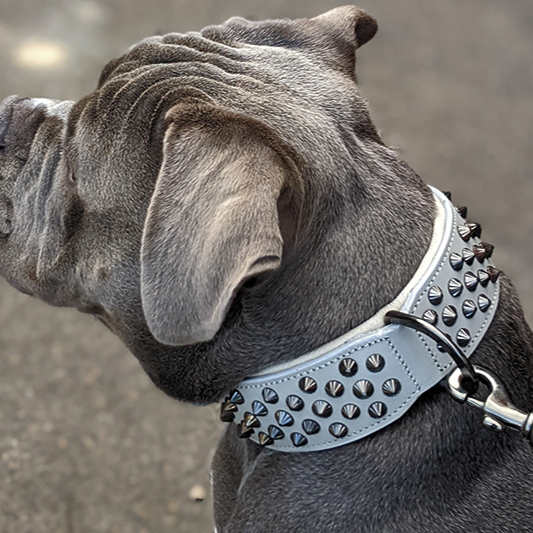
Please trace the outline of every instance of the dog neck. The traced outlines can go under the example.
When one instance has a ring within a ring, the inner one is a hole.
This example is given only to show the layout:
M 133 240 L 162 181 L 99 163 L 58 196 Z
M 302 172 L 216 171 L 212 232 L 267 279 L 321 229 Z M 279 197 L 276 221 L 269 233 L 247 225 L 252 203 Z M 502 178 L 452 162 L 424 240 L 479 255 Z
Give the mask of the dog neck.
M 398 310 L 418 316 L 435 325 L 462 347 L 467 357 L 473 353 L 491 322 L 498 302 L 499 293 L 498 272 L 490 263 L 491 247 L 480 242 L 475 225 L 469 225 L 443 194 L 433 188 L 437 214 L 430 246 L 415 275 L 395 299 L 358 327 L 319 348 L 288 363 L 271 367 L 240 383 L 222 405 L 221 417 L 225 421 L 239 422 L 239 434 L 271 449 L 288 452 L 330 449 L 359 440 L 383 428 L 402 417 L 423 392 L 436 385 L 454 369 L 454 363 L 434 342 L 417 332 L 398 325 L 384 325 L 384 315 L 391 310 Z

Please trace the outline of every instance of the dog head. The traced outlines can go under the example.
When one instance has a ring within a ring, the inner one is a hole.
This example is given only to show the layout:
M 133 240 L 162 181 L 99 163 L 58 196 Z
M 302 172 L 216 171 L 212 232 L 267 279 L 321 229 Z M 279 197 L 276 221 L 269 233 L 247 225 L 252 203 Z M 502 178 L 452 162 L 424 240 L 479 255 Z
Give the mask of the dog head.
M 354 160 L 364 159 L 368 145 L 382 146 L 357 89 L 354 72 L 356 49 L 372 38 L 378 28 L 373 18 L 357 8 L 344 6 L 312 19 L 250 22 L 238 17 L 196 33 L 174 34 L 146 39 L 106 66 L 95 91 L 77 103 L 31 98 L 8 97 L 0 107 L 0 273 L 16 288 L 57 306 L 71 306 L 97 317 L 123 339 L 158 385 L 174 396 L 182 396 L 171 383 L 187 364 L 180 360 L 194 346 L 196 360 L 243 319 L 243 305 L 238 296 L 244 286 L 284 283 L 289 288 L 298 271 L 273 277 L 305 242 L 309 248 L 317 220 L 347 195 L 347 188 L 363 187 L 354 172 Z M 189 398 L 204 400 L 212 395 L 199 392 Z

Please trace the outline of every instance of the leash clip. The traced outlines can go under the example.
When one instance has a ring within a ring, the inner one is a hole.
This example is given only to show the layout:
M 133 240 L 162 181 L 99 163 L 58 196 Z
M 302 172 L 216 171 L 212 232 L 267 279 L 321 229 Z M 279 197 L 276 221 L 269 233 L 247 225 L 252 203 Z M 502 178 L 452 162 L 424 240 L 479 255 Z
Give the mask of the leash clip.
M 483 412 L 483 425 L 492 430 L 501 432 L 507 427 L 520 431 L 525 438 L 533 445 L 533 412 L 528 413 L 517 408 L 511 401 L 505 387 L 500 378 L 481 366 L 473 365 L 459 347 L 437 328 L 416 316 L 398 311 L 389 311 L 385 316 L 385 324 L 399 324 L 416 330 L 428 336 L 438 343 L 440 348 L 447 352 L 457 365 L 456 369 L 444 380 L 447 391 L 459 403 L 465 403 Z M 472 397 L 478 390 L 479 383 L 483 383 L 489 390 L 488 394 L 484 400 Z
M 473 366 L 477 379 L 489 388 L 489 393 L 483 401 L 474 397 L 462 386 L 463 374 L 459 368 L 453 371 L 449 376 L 446 382 L 447 390 L 454 399 L 460 403 L 465 403 L 483 412 L 483 426 L 495 431 L 502 431 L 507 427 L 520 431 L 525 438 L 533 445 L 533 413 L 524 412 L 516 407 L 511 401 L 505 387 L 499 378 L 485 368 L 475 365 Z

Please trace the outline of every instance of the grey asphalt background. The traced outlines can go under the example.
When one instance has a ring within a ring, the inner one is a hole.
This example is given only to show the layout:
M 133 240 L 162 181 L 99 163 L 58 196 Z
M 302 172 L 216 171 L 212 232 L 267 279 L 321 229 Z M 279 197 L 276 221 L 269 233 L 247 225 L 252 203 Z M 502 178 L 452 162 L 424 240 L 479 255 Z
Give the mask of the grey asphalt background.
M 68 309 L 53 309 L 0 283 L 0 533 L 200 533 L 213 530 L 208 476 L 209 466 L 220 429 L 215 409 L 178 404 L 157 391 L 122 344 L 93 319 Z M 361 90 L 369 100 L 375 122 L 385 138 L 430 183 L 453 192 L 456 203 L 468 205 L 471 218 L 483 224 L 485 240 L 496 245 L 494 260 L 516 283 L 528 319 L 533 319 L 533 179 L 533 2 L 529 0 L 360 0 L 357 4 L 375 15 L 380 24 L 379 35 L 359 52 L 357 68 Z M 334 1 L 225 0 L 0 0 L 0 99 L 11 94 L 76 100 L 94 89 L 102 65 L 142 38 L 156 33 L 195 30 L 238 14 L 252 19 L 313 16 L 343 3 Z M 207 493 L 203 503 L 194 499 Z

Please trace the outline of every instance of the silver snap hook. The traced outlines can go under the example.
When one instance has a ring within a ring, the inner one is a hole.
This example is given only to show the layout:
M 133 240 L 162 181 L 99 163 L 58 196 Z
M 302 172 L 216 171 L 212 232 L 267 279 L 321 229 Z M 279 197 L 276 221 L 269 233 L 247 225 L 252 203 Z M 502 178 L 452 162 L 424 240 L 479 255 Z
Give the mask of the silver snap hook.
M 488 394 L 484 400 L 472 397 L 462 384 L 464 377 L 459 368 L 453 371 L 447 379 L 447 390 L 456 401 L 467 404 L 483 412 L 484 416 L 483 423 L 487 428 L 497 431 L 503 431 L 506 426 L 519 431 L 533 446 L 533 413 L 523 411 L 519 409 L 512 403 L 505 387 L 500 378 L 485 368 L 475 365 L 473 367 L 477 379 L 488 387 Z

